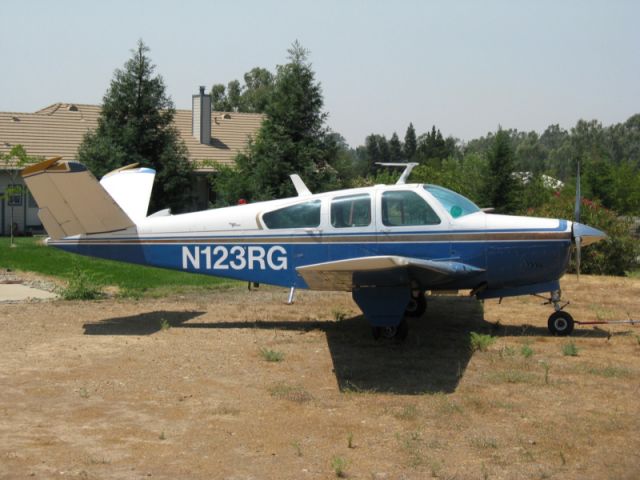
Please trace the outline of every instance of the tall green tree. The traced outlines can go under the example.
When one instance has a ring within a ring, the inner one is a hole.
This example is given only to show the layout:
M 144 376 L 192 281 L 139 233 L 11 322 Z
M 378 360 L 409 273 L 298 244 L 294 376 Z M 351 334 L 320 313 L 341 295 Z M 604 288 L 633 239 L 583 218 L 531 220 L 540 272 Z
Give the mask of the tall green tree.
M 415 155 L 417 147 L 417 139 L 415 129 L 412 123 L 410 123 L 406 131 L 404 139 L 404 145 L 403 147 L 404 155 L 407 161 L 411 161 Z
M 488 170 L 485 177 L 484 200 L 488 206 L 494 207 L 497 213 L 512 213 L 518 210 L 519 205 L 518 201 L 519 187 L 518 181 L 513 175 L 515 164 L 514 154 L 512 148 L 508 132 L 500 128 L 494 137 L 492 145 L 488 153 Z
M 244 86 L 238 80 L 234 80 L 228 83 L 226 88 L 223 84 L 214 84 L 211 90 L 212 102 L 212 109 L 216 111 L 233 111 L 251 113 L 262 113 L 266 112 L 274 86 L 275 77 L 268 69 L 257 67 L 244 74 Z
M 190 207 L 192 167 L 187 156 L 187 150 L 173 123 L 175 112 L 173 102 L 166 93 L 162 77 L 154 74 L 155 67 L 148 56 L 149 48 L 140 40 L 130 59 L 126 62 L 123 69 L 117 69 L 105 95 L 96 130 L 86 134 L 78 152 L 78 158 L 98 177 L 127 164 L 135 163 L 155 169 L 157 173 L 150 206 L 151 211 L 169 207 L 176 211 L 183 211 Z
M 327 114 L 323 112 L 323 93 L 308 58 L 308 52 L 296 41 L 289 50 L 289 63 L 278 66 L 273 90 L 266 108 L 267 116 L 247 152 L 236 157 L 236 168 L 222 169 L 214 179 L 214 188 L 218 194 L 218 203 L 225 204 L 235 203 L 240 196 L 251 201 L 261 200 L 291 195 L 294 191 L 288 176 L 293 173 L 299 173 L 310 188 L 316 190 L 337 185 L 337 175 L 334 166 L 339 150 L 339 138 L 331 134 L 326 125 Z
M 389 148 L 390 160 L 393 162 L 399 162 L 403 160 L 403 156 L 402 145 L 396 132 L 394 132 L 391 137 L 389 141 Z

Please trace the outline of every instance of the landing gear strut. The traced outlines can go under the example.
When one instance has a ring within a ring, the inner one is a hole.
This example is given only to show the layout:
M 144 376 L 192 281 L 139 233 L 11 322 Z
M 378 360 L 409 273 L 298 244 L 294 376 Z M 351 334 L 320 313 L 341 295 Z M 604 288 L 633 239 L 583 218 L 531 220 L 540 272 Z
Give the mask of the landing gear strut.
M 427 304 L 424 290 L 411 290 L 411 299 L 408 304 L 405 311 L 405 315 L 409 317 L 421 317 L 426 310 Z

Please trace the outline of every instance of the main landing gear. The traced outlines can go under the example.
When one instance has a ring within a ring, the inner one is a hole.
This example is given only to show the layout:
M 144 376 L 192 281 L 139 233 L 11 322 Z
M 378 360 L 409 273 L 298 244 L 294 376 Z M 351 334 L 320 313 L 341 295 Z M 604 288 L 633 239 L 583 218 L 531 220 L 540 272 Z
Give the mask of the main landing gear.
M 407 320 L 403 318 L 400 323 L 396 326 L 372 327 L 372 335 L 375 340 L 384 339 L 391 340 L 404 341 L 408 334 L 408 324 Z
M 408 334 L 408 323 L 406 318 L 402 318 L 401 322 L 397 326 L 372 327 L 372 335 L 375 340 L 383 339 L 400 341 L 404 341 Z M 411 298 L 404 312 L 404 317 L 409 317 L 414 318 L 421 317 L 425 312 L 427 307 L 427 303 L 425 295 L 425 291 L 417 289 L 411 291 Z
M 427 306 L 425 291 L 421 290 L 411 290 L 411 298 L 405 310 L 405 316 L 412 317 L 421 317 L 425 313 Z
M 559 336 L 567 336 L 571 334 L 574 328 L 575 322 L 573 318 L 569 313 L 564 311 L 563 308 L 567 306 L 568 302 L 561 306 L 561 293 L 560 289 L 555 291 L 551 292 L 551 297 L 546 304 L 553 304 L 555 312 L 550 315 L 548 322 L 548 328 L 551 334 Z
M 374 339 L 384 339 L 402 341 L 408 336 L 408 324 L 405 317 L 418 317 L 424 314 L 426 307 L 425 291 L 417 285 L 401 285 L 378 286 L 374 288 L 369 286 L 357 287 L 352 292 L 353 298 L 363 312 L 368 321 L 372 324 L 372 332 Z

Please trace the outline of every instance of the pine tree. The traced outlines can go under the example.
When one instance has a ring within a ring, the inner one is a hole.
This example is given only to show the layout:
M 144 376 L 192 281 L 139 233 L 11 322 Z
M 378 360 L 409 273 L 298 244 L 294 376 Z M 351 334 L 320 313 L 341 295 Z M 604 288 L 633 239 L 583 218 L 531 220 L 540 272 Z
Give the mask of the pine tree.
M 500 128 L 494 137 L 493 142 L 487 156 L 489 164 L 487 175 L 485 177 L 484 200 L 488 206 L 495 208 L 496 212 L 503 213 L 513 213 L 518 209 L 519 203 L 519 184 L 517 179 L 513 175 L 515 163 L 514 154 L 511 145 L 509 134 Z
M 261 200 L 291 195 L 294 191 L 288 175 L 298 172 L 312 190 L 336 184 L 336 173 L 331 164 L 337 159 L 338 143 L 325 125 L 327 114 L 322 111 L 323 105 L 322 91 L 308 60 L 308 52 L 296 41 L 289 50 L 289 63 L 278 66 L 274 85 L 266 109 L 267 116 L 247 153 L 236 156 L 236 169 L 223 169 L 214 180 L 214 188 L 219 193 L 220 203 L 236 203 L 239 194 L 248 200 Z
M 402 146 L 399 140 L 399 137 L 395 131 L 389 141 L 389 154 L 391 162 L 399 162 L 403 160 Z
M 412 123 L 410 123 L 406 131 L 404 142 L 404 154 L 407 161 L 411 161 L 416 153 L 417 145 L 416 133 L 414 127 Z
M 150 206 L 150 212 L 168 207 L 175 211 L 182 211 L 189 207 L 190 198 L 192 166 L 188 160 L 186 148 L 173 124 L 175 112 L 172 100 L 167 96 L 162 76 L 152 76 L 155 68 L 148 56 L 149 48 L 140 39 L 132 57 L 125 64 L 124 69 L 117 69 L 103 100 L 103 105 L 96 130 L 86 134 L 77 156 L 98 178 L 112 170 L 134 162 L 155 169 L 157 173 Z

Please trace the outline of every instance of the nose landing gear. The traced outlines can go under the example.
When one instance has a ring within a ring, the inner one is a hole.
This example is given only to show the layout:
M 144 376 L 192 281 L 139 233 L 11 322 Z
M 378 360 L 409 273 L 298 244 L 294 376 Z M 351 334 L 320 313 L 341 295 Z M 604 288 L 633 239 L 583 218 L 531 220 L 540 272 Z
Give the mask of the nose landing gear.
M 545 304 L 553 304 L 554 309 L 555 311 L 550 316 L 548 320 L 548 328 L 551 334 L 559 336 L 568 336 L 573 332 L 575 324 L 573 317 L 567 312 L 566 313 L 563 309 L 570 303 L 568 302 L 561 304 L 561 290 L 556 290 L 551 292 L 551 296 Z

